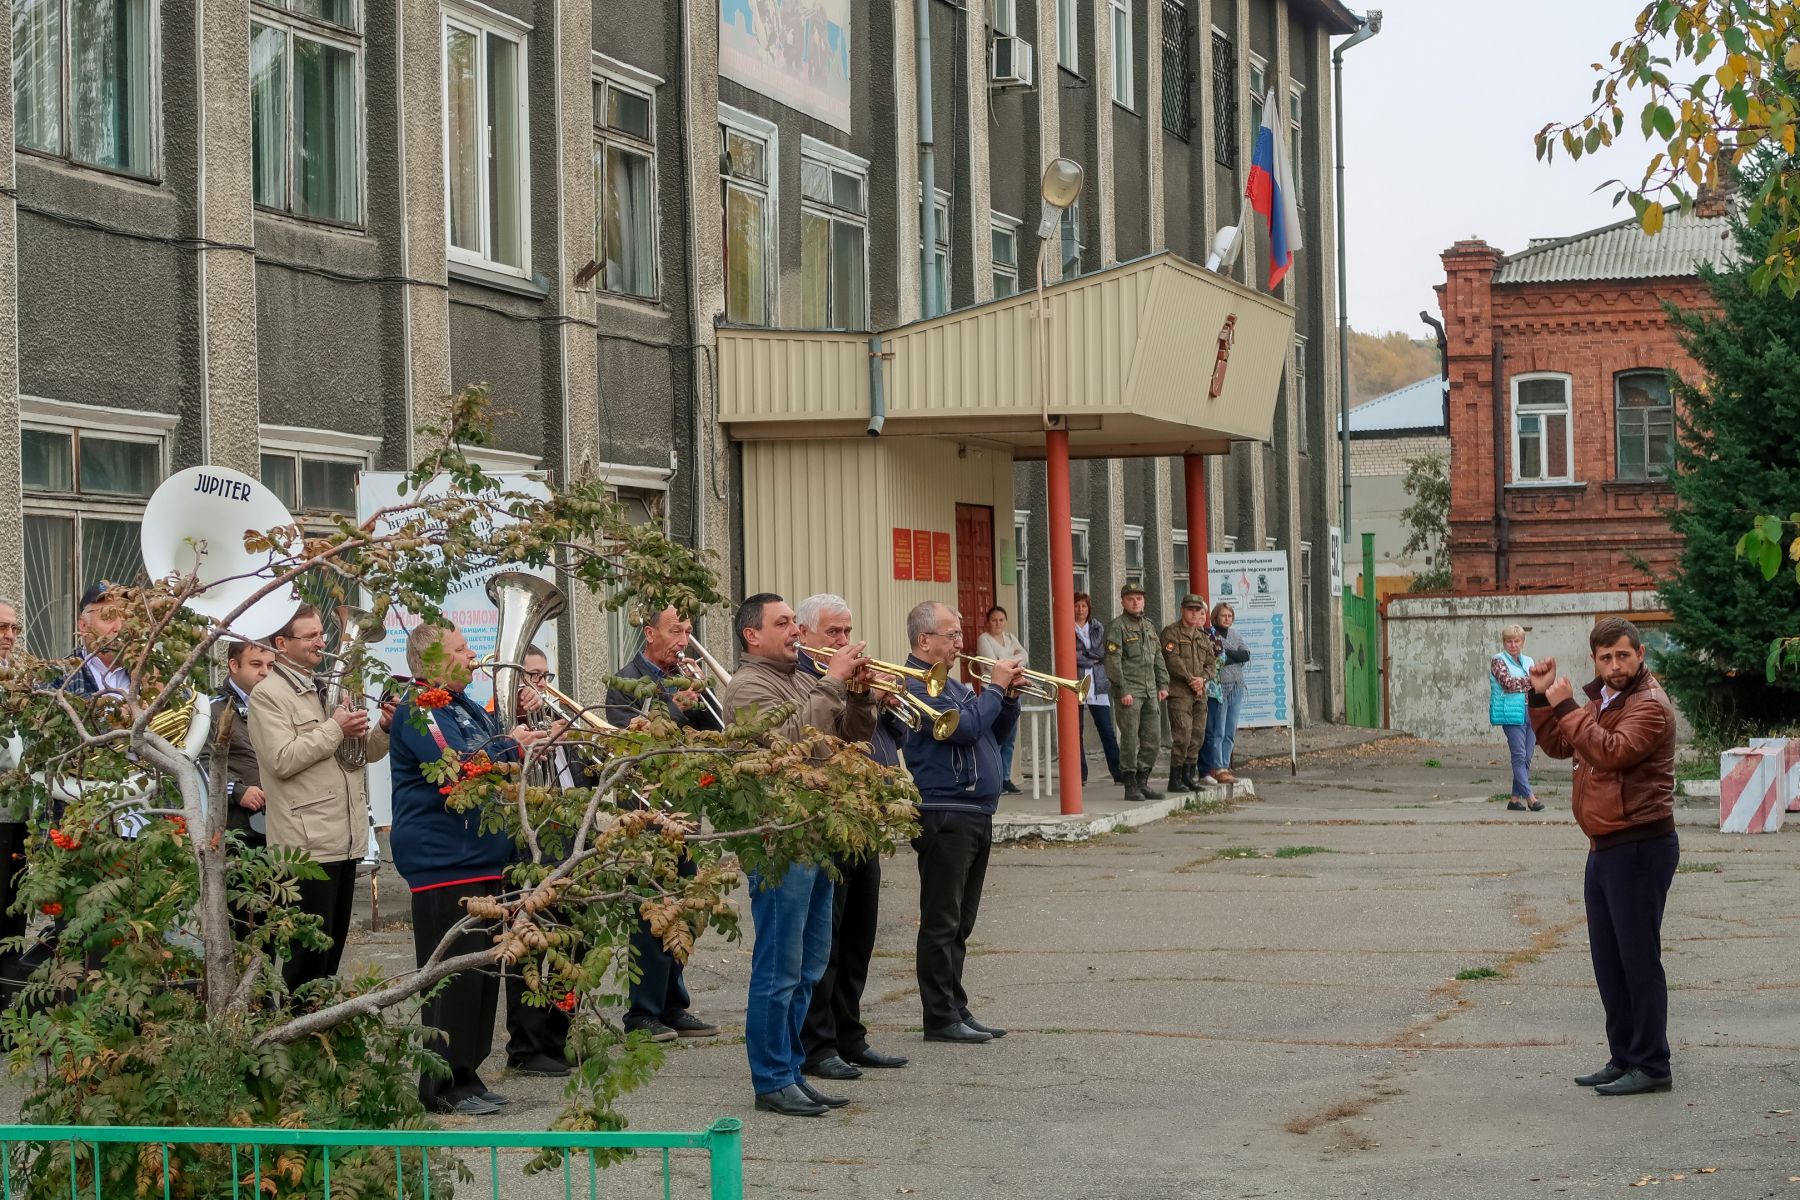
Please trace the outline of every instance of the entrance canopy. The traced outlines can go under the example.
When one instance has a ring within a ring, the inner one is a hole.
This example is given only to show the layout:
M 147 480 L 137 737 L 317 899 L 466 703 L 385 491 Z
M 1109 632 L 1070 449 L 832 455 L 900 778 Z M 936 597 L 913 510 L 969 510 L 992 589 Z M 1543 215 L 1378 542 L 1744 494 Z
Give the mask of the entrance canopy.
M 1070 453 L 1077 458 L 1226 453 L 1232 440 L 1269 441 L 1277 392 L 1293 333 L 1294 309 L 1285 303 L 1166 252 L 1062 282 L 1046 288 L 1051 388 L 1047 401 L 1041 388 L 1034 294 L 1029 292 L 873 335 L 726 326 L 718 331 L 721 420 L 740 441 L 859 437 L 879 410 L 886 436 L 975 436 L 1012 445 L 1016 459 L 1044 457 L 1045 412 L 1069 431 Z

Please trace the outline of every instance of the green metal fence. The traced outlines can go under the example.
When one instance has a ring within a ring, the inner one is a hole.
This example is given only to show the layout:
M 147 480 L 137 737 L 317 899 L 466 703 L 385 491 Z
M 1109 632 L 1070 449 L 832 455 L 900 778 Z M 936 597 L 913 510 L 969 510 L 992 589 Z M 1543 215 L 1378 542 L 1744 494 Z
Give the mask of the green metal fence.
M 0 1200 L 61 1196 L 65 1172 L 69 1200 L 119 1200 L 123 1197 L 204 1195 L 210 1200 L 255 1200 L 266 1195 L 333 1197 L 332 1159 L 362 1154 L 366 1174 L 368 1152 L 392 1154 L 392 1196 L 400 1200 L 430 1200 L 436 1171 L 440 1200 L 446 1195 L 445 1169 L 460 1162 L 454 1151 L 485 1151 L 493 1200 L 503 1197 L 501 1151 L 553 1152 L 561 1164 L 531 1177 L 524 1174 L 524 1161 L 507 1162 L 506 1197 L 550 1195 L 560 1181 L 563 1200 L 599 1200 L 645 1193 L 624 1191 L 610 1175 L 602 1188 L 603 1162 L 627 1152 L 658 1152 L 663 1199 L 676 1197 L 672 1153 L 697 1150 L 706 1154 L 706 1192 L 684 1190 L 681 1195 L 704 1195 L 713 1200 L 743 1200 L 741 1121 L 724 1117 L 702 1132 L 402 1131 L 0 1125 Z M 203 1157 L 209 1158 L 230 1183 L 202 1184 L 194 1169 Z M 23 1147 L 37 1148 L 28 1168 L 18 1152 Z M 365 1200 L 372 1195 L 365 1186 L 353 1190 Z

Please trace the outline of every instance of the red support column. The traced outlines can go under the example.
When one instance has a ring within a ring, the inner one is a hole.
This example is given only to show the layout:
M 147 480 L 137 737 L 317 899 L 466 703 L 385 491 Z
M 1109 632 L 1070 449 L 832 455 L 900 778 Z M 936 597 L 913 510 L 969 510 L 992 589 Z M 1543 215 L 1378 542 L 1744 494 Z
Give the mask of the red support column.
M 1206 464 L 1204 455 L 1189 453 L 1183 458 L 1186 504 L 1189 564 L 1189 591 L 1210 598 L 1207 589 L 1207 554 L 1209 545 L 1208 526 Z
M 1076 661 L 1071 510 L 1069 483 L 1069 443 L 1067 429 L 1046 430 L 1046 461 L 1048 490 L 1055 675 L 1074 679 L 1078 673 Z M 1084 811 L 1080 747 L 1080 711 L 1074 694 L 1058 688 L 1057 715 L 1058 768 L 1062 815 L 1079 815 Z

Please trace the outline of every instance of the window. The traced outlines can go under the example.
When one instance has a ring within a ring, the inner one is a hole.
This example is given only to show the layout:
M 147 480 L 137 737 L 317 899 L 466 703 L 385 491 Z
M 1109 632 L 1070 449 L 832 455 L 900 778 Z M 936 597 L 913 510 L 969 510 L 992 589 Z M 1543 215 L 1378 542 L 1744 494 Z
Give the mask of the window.
M 1171 557 L 1173 576 L 1171 582 L 1171 593 L 1181 595 L 1194 590 L 1190 577 L 1190 566 L 1188 536 L 1186 530 L 1176 530 L 1171 532 Z
M 867 327 L 866 243 L 867 239 L 867 162 L 812 138 L 803 137 L 801 167 L 802 212 L 801 227 L 802 321 L 808 328 L 858 330 Z
M 14 136 L 18 147 L 125 174 L 148 178 L 155 174 L 156 98 L 152 0 L 13 0 L 12 9 Z
M 1239 98 L 1236 86 L 1238 76 L 1235 46 L 1222 31 L 1214 29 L 1212 35 L 1212 73 L 1213 137 L 1215 162 L 1229 169 L 1236 169 L 1239 153 Z
M 1016 592 L 1014 606 L 1017 615 L 1016 631 L 1022 642 L 1029 648 L 1030 615 L 1033 610 L 1030 603 L 1029 510 L 1015 510 L 1014 535 L 1014 575 Z
M 1115 102 L 1127 108 L 1134 108 L 1135 88 L 1131 0 L 1109 0 L 1112 49 L 1112 95 Z
M 1294 371 L 1292 401 L 1296 410 L 1298 451 L 1303 454 L 1309 452 L 1310 430 L 1309 412 L 1310 406 L 1306 386 L 1306 358 L 1307 340 L 1305 336 L 1296 335 L 1294 339 Z
M 1078 74 L 1078 0 L 1055 0 L 1057 16 L 1057 59 L 1060 66 Z
M 595 259 L 603 266 L 596 285 L 603 291 L 649 299 L 658 296 L 656 216 L 655 98 L 653 90 L 630 87 L 606 77 L 594 82 L 595 151 L 594 160 L 598 228 Z
M 1667 478 L 1673 464 L 1675 427 L 1673 402 L 1666 374 L 1660 371 L 1635 371 L 1619 374 L 1616 379 L 1617 477 L 1621 480 L 1643 481 Z
M 1237 543 L 1237 536 L 1228 534 L 1222 537 L 1223 550 L 1228 553 L 1236 551 Z
M 1295 195 L 1295 205 L 1304 205 L 1305 197 L 1303 156 L 1304 134 L 1303 120 L 1304 100 L 1304 88 L 1298 84 L 1291 84 L 1289 94 L 1289 147 L 1291 163 L 1291 181 Z
M 363 461 L 350 461 L 295 454 L 266 452 L 261 455 L 261 481 L 296 515 L 304 513 L 355 515 L 357 474 L 365 465 Z
M 937 190 L 934 206 L 934 222 L 935 250 L 933 256 L 934 283 L 937 313 L 947 312 L 951 307 L 951 198 L 949 193 Z
M 361 222 L 361 46 L 355 0 L 257 0 L 252 6 L 250 58 L 254 203 L 260 207 L 313 219 L 354 226 Z
M 529 251 L 526 55 L 523 28 L 465 15 L 461 8 L 444 16 L 445 105 L 448 233 L 451 259 L 500 267 L 514 274 L 525 274 Z
M 993 297 L 998 299 L 1011 296 L 1019 292 L 1019 277 L 1018 254 L 1020 223 L 1018 219 L 995 213 L 991 219 Z
M 773 233 L 775 217 L 774 164 L 776 160 L 776 127 L 770 122 L 721 106 L 721 142 L 726 300 L 726 320 L 749 325 L 770 325 L 774 307 Z
M 1017 30 L 1016 0 L 992 0 L 992 22 L 994 31 L 997 35 L 1016 36 Z
M 1192 34 L 1189 15 L 1185 0 L 1160 0 L 1162 7 L 1162 123 L 1165 131 L 1183 140 L 1187 140 L 1194 123 L 1191 113 L 1193 76 L 1191 64 Z
M 1295 634 L 1300 643 L 1301 660 L 1309 666 L 1316 665 L 1314 657 L 1310 654 L 1311 640 L 1308 634 L 1312 609 L 1313 585 L 1313 556 L 1311 543 L 1302 542 L 1300 549 L 1300 611 L 1294 624 Z
M 142 570 L 139 533 L 143 504 L 164 475 L 164 437 L 156 432 L 101 430 L 34 420 L 32 399 L 25 399 L 21 439 L 24 510 L 25 625 L 28 650 L 39 657 L 65 656 L 73 643 L 76 597 L 91 583 L 102 581 L 133 582 Z M 148 428 L 172 428 L 173 420 L 120 413 L 122 420 Z
M 1080 200 L 1077 200 L 1064 210 L 1060 221 L 1061 265 L 1061 276 L 1068 277 L 1081 274 L 1081 259 L 1085 246 L 1081 240 Z
M 1253 147 L 1257 129 L 1261 127 L 1268 85 L 1266 63 L 1253 53 L 1249 57 L 1249 81 L 1250 127 Z
M 1090 524 L 1088 518 L 1071 518 L 1071 536 L 1074 591 L 1091 593 L 1089 534 Z
M 1516 483 L 1571 481 L 1572 433 L 1570 415 L 1569 376 L 1560 374 L 1536 374 L 1515 377 L 1513 381 L 1513 478 Z
M 1141 526 L 1127 525 L 1124 528 L 1123 546 L 1124 550 L 1124 582 L 1129 585 L 1144 587 L 1144 531 Z
M 607 487 L 608 499 L 622 505 L 626 521 L 635 526 L 652 526 L 667 533 L 667 500 L 666 483 L 647 482 L 644 486 L 611 486 Z M 615 669 L 621 668 L 637 654 L 643 643 L 641 630 L 630 625 L 631 605 L 621 605 L 606 613 L 610 661 Z M 609 478 L 609 468 L 603 464 L 601 471 L 602 478 Z M 566 658 L 572 658 L 571 649 L 563 651 Z M 638 475 L 642 469 L 626 468 Z

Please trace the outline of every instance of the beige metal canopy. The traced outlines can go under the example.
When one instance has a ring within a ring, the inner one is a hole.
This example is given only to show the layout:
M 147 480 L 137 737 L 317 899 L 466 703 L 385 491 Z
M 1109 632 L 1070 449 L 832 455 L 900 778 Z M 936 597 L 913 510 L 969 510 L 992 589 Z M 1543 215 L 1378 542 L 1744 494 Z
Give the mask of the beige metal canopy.
M 1047 413 L 1067 423 L 1073 457 L 1098 457 L 1224 453 L 1232 440 L 1270 440 L 1278 388 L 1292 337 L 1294 310 L 1287 304 L 1166 252 L 1053 285 L 1046 291 L 1052 386 Z M 837 438 L 862 435 L 871 417 L 872 365 L 881 365 L 886 436 L 976 436 L 1013 445 L 1016 458 L 1042 458 L 1045 403 L 1038 386 L 1039 356 L 1031 292 L 879 333 L 883 358 L 872 360 L 870 334 L 722 327 L 718 336 L 721 419 L 740 440 Z M 1224 337 L 1231 341 L 1218 396 L 1209 396 Z

